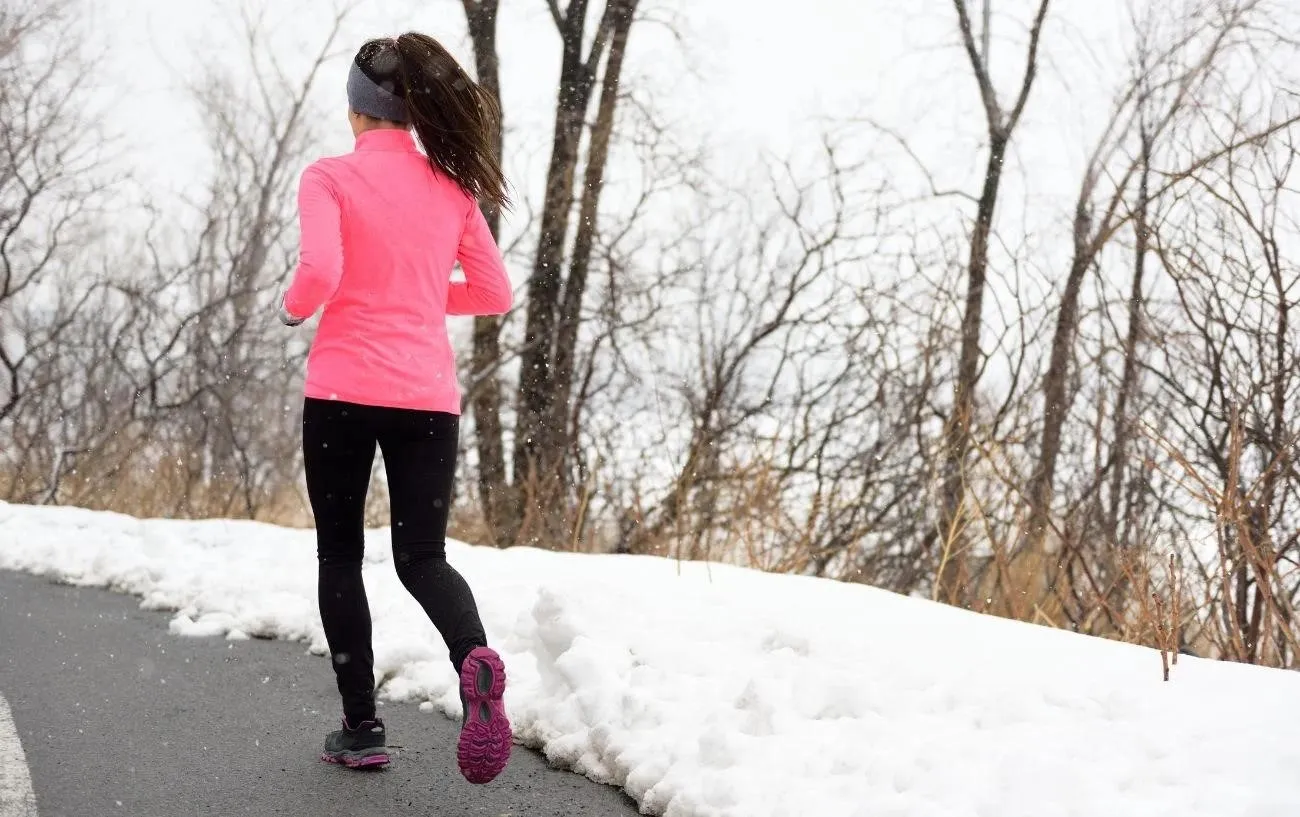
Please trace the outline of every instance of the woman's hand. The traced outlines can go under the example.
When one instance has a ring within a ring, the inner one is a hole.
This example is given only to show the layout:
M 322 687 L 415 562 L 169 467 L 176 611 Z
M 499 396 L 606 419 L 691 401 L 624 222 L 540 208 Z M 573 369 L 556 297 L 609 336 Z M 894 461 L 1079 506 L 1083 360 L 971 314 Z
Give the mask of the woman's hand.
M 289 313 L 285 306 L 285 296 L 282 296 L 278 310 L 278 316 L 280 321 L 286 326 L 295 327 L 300 325 L 307 319 L 296 317 Z

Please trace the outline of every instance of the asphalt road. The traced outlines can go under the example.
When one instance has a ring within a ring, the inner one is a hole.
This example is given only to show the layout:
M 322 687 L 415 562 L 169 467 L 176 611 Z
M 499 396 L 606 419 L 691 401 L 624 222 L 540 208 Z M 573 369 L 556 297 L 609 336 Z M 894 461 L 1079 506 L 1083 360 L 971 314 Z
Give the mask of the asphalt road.
M 516 746 L 507 772 L 487 786 L 473 786 L 460 777 L 453 754 L 458 725 L 439 714 L 420 713 L 415 706 L 388 704 L 381 709 L 394 747 L 394 762 L 383 772 L 357 772 L 319 762 L 317 752 L 325 733 L 336 725 L 334 682 L 325 659 L 308 655 L 303 644 L 183 638 L 168 634 L 166 614 L 139 610 L 137 599 L 104 591 L 57 585 L 45 579 L 0 570 L 0 699 L 6 699 L 28 765 L 39 817 L 98 815 L 177 817 L 184 815 L 284 815 L 291 817 L 434 815 L 441 817 L 614 817 L 638 814 L 634 803 L 619 791 L 549 767 L 540 755 Z

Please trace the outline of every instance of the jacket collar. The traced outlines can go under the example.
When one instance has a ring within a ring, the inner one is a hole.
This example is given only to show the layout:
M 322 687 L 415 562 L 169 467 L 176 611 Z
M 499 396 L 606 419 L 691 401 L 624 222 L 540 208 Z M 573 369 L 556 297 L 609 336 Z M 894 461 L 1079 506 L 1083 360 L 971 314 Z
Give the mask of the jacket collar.
M 375 128 L 361 133 L 356 139 L 355 150 L 362 151 L 413 152 L 417 150 L 413 136 L 409 130 L 394 128 Z

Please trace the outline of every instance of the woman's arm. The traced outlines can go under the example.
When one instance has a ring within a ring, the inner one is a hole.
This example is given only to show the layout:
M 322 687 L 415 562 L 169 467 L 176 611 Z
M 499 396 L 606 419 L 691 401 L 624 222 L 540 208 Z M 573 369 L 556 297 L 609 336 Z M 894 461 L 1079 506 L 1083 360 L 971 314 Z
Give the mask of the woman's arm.
M 301 322 L 319 310 L 337 290 L 341 280 L 343 268 L 343 252 L 341 230 L 341 208 L 325 174 L 318 166 L 312 165 L 303 173 L 300 183 L 298 197 L 300 227 L 300 244 L 299 263 L 291 284 L 283 299 L 283 312 Z
M 457 253 L 457 259 L 465 274 L 465 282 L 450 282 L 446 312 L 450 315 L 500 315 L 508 312 L 513 303 L 512 287 L 500 251 L 477 204 L 472 202 Z

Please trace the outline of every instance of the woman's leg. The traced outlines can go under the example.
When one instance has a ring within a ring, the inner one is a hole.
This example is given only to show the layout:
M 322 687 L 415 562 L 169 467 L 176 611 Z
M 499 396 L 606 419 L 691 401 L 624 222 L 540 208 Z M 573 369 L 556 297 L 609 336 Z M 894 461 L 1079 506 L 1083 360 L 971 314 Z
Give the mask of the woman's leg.
M 391 512 L 394 561 L 399 578 L 428 615 L 448 646 L 452 663 L 458 672 L 471 651 L 487 642 L 472 591 L 462 576 L 446 561 L 445 538 L 452 499 L 458 445 L 459 417 L 445 413 L 384 409 L 378 437 L 386 468 Z
M 364 511 L 376 443 L 366 407 L 307 398 L 304 408 L 303 437 L 306 482 L 317 531 L 319 573 L 318 598 L 322 621 L 347 722 L 354 726 L 375 716 L 371 620 L 362 574 L 364 546 Z
M 472 592 L 463 577 L 445 561 L 445 535 L 452 499 L 459 421 L 456 416 L 442 413 L 385 410 L 379 436 L 388 475 L 395 564 L 400 580 L 425 610 L 445 641 L 460 679 L 461 700 L 465 711 L 457 747 L 458 768 L 470 783 L 489 783 L 505 769 L 511 753 L 512 733 L 503 702 L 506 678 L 501 657 L 488 646 Z

